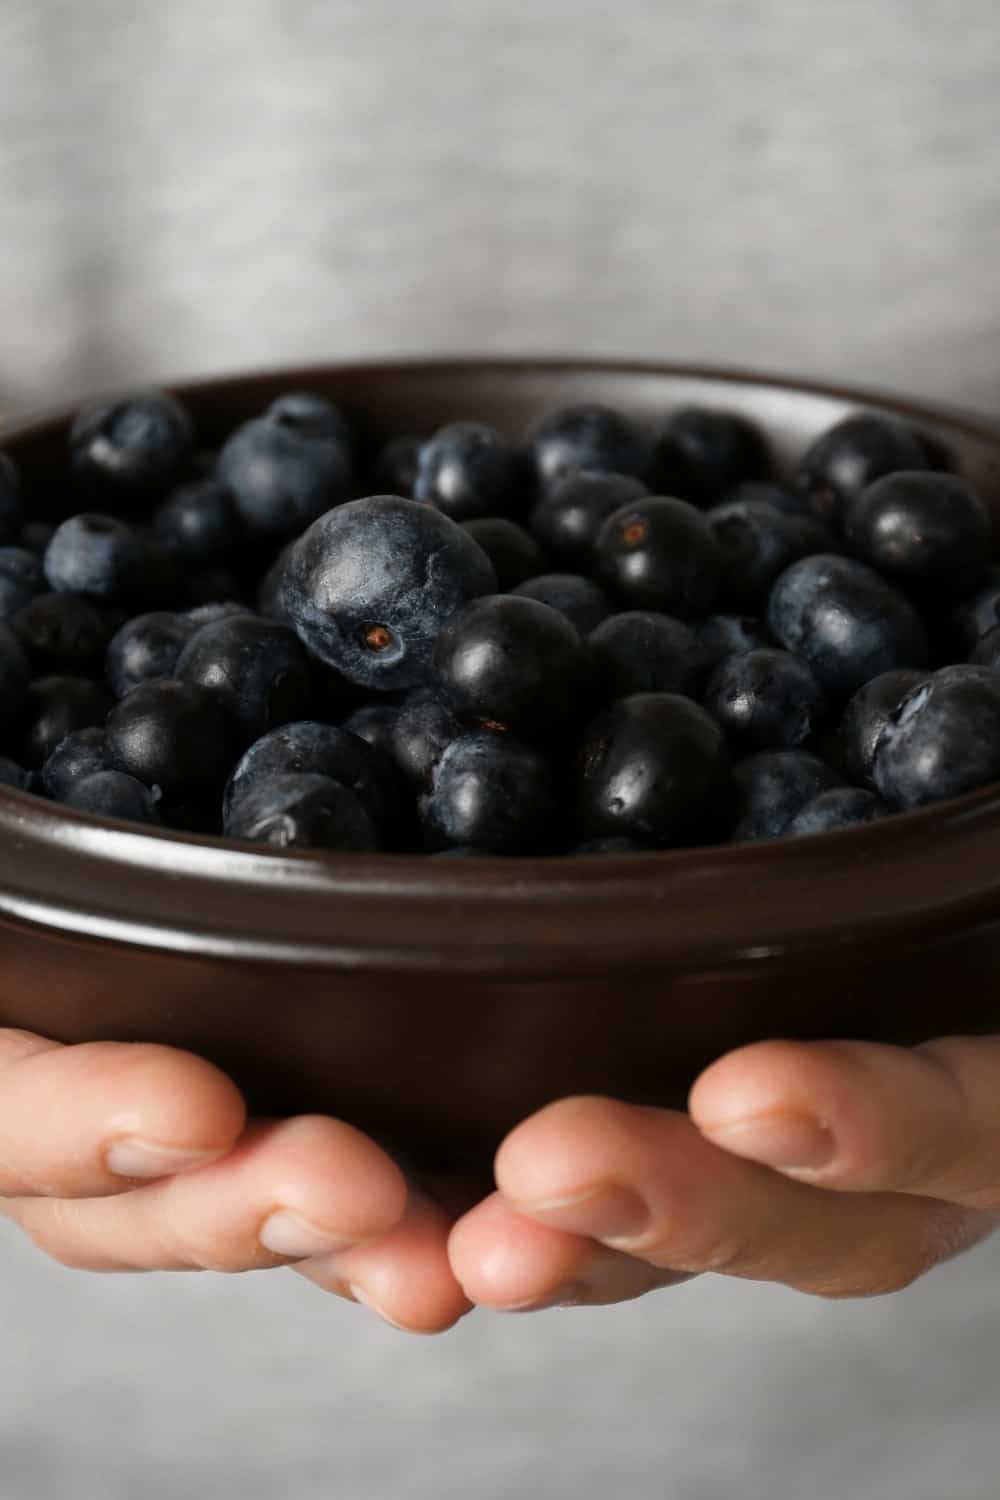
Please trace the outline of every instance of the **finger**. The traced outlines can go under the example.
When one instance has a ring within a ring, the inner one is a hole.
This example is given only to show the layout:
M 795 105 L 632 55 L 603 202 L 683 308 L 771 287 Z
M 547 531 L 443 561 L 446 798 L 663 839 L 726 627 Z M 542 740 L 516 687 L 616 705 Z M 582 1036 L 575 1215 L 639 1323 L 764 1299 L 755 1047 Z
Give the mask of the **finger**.
M 398 1225 L 368 1244 L 301 1262 L 292 1269 L 321 1288 L 349 1298 L 370 1308 L 388 1323 L 402 1331 L 417 1334 L 443 1333 L 472 1309 L 448 1262 L 447 1245 L 453 1218 L 427 1194 L 411 1184 L 406 1210 Z
M 230 1272 L 265 1268 L 346 1247 L 386 1233 L 400 1220 L 406 1206 L 406 1184 L 398 1168 L 373 1142 L 353 1127 L 327 1118 L 309 1116 L 281 1122 L 254 1122 L 228 1157 L 183 1176 L 149 1184 L 121 1197 L 83 1200 L 22 1199 L 3 1206 L 44 1252 L 67 1265 L 90 1270 L 213 1270 Z
M 899 1194 L 835 1194 L 789 1179 L 755 1163 L 743 1161 L 706 1141 L 685 1114 L 630 1106 L 602 1098 L 581 1097 L 554 1104 L 514 1129 L 499 1151 L 495 1170 L 500 1190 L 516 1209 L 548 1225 L 594 1238 L 657 1266 L 683 1271 L 714 1271 L 751 1279 L 773 1281 L 826 1296 L 868 1296 L 902 1288 L 932 1267 L 985 1235 L 995 1226 L 991 1217 L 931 1200 Z
M 121 1193 L 134 1188 L 136 1181 L 191 1170 L 221 1156 L 230 1149 L 245 1127 L 245 1106 L 236 1085 L 218 1069 L 194 1055 L 159 1045 L 104 1043 L 64 1046 L 23 1031 L 0 1031 L 0 1197 L 43 1195 L 62 1198 Z
M 703 1073 L 691 1093 L 690 1114 L 705 1137 L 729 1151 L 822 1186 L 849 1191 L 907 1191 L 986 1210 L 1000 1209 L 1000 1036 L 944 1039 L 911 1049 L 861 1042 L 763 1043 L 727 1055 Z
M 456 1277 L 471 1302 L 503 1312 L 534 1311 L 557 1306 L 604 1305 L 630 1300 L 656 1289 L 690 1279 L 686 1274 L 660 1269 L 622 1253 L 606 1249 L 589 1239 L 547 1226 L 516 1212 L 497 1192 L 469 1211 L 453 1228 L 448 1245 L 449 1260 Z

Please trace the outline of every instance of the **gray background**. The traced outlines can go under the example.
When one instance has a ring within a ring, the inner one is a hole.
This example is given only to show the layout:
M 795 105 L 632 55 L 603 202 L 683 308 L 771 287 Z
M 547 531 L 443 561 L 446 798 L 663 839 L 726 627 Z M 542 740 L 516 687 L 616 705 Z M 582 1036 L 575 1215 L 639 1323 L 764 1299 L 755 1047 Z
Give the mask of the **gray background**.
M 0 0 L 0 402 L 8 411 L 124 381 L 296 359 L 433 351 L 579 351 L 702 358 L 858 379 L 1000 409 L 999 15 L 993 0 L 761 0 L 753 7 L 731 0 L 561 0 L 338 0 L 312 5 L 296 0 Z M 627 1307 L 509 1319 L 479 1313 L 440 1341 L 413 1341 L 283 1273 L 249 1277 L 86 1277 L 43 1263 L 13 1231 L 0 1233 L 0 1490 L 5 1500 L 134 1500 L 134 1496 L 291 1497 L 666 1497 L 670 1500 L 843 1500 L 985 1500 L 996 1495 L 1000 1390 L 1000 1243 L 992 1242 L 893 1300 L 830 1306 L 775 1289 L 708 1278 Z

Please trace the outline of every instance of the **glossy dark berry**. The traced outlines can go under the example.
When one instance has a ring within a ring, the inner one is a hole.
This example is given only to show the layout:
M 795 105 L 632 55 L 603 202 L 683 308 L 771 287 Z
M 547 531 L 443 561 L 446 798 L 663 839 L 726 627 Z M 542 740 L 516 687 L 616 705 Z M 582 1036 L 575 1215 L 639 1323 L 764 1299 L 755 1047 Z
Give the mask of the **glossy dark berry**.
M 578 720 L 586 685 L 587 657 L 580 635 L 564 615 L 536 601 L 514 595 L 493 595 L 472 602 L 450 619 L 439 634 L 432 653 L 437 685 L 457 715 L 469 721 L 499 724 L 532 741 Z
M 509 734 L 485 731 L 465 733 L 446 748 L 435 769 L 431 788 L 419 801 L 420 823 L 427 849 L 470 845 L 485 852 L 505 854 L 536 852 L 552 845 L 556 828 L 555 793 L 549 768 L 542 756 Z
M 199 627 L 185 615 L 167 612 L 154 612 L 134 617 L 115 634 L 108 646 L 105 668 L 105 678 L 116 698 L 123 698 L 142 682 L 172 675 L 182 650 Z
M 887 474 L 902 470 L 919 470 L 927 468 L 926 452 L 918 436 L 898 420 L 872 414 L 859 414 L 845 419 L 819 436 L 803 456 L 797 471 L 797 485 L 813 514 L 836 525 L 840 524 L 847 509 L 870 484 Z
M 32 552 L 39 558 L 42 558 L 55 531 L 55 526 L 49 523 L 32 521 L 24 526 L 18 540 L 20 546 Z
M 80 489 L 100 500 L 103 506 L 130 510 L 164 493 L 182 472 L 193 452 L 194 437 L 191 419 L 180 403 L 166 393 L 153 391 L 112 403 L 88 406 L 78 414 L 70 434 L 71 467 Z
M 15 761 L 4 755 L 0 755 L 0 788 L 7 788 L 19 791 L 30 791 L 32 786 L 32 775 Z
M 725 833 L 730 813 L 730 760 L 722 730 L 701 707 L 681 695 L 640 694 L 611 703 L 588 727 L 579 749 L 578 826 L 584 838 L 625 837 L 658 847 L 673 847 L 710 842 Z
M 9 618 L 46 588 L 41 561 L 31 550 L 18 546 L 1 546 L 0 551 L 0 619 Z
M 845 513 L 845 535 L 857 554 L 891 580 L 924 591 L 930 588 L 959 596 L 980 581 L 989 562 L 992 530 L 989 513 L 980 498 L 957 476 L 921 471 L 892 473 L 873 483 L 849 505 Z
M 41 769 L 41 782 L 46 795 L 57 801 L 63 801 L 70 787 L 80 779 L 108 769 L 104 728 L 98 725 L 70 732 L 53 750 Z
M 458 522 L 481 517 L 501 516 L 523 508 L 523 481 L 520 466 L 511 446 L 495 429 L 483 423 L 464 421 L 443 426 L 421 449 L 414 498 L 431 503 Z
M 373 820 L 356 794 L 340 783 L 322 775 L 301 773 L 280 775 L 258 782 L 243 796 L 231 804 L 224 825 L 224 834 L 234 839 L 268 845 L 274 849 L 313 848 L 344 852 L 373 852 L 379 848 L 378 832 Z
M 727 615 L 711 615 L 695 627 L 698 635 L 707 653 L 711 665 L 716 665 L 727 657 L 773 645 L 773 640 L 764 622 L 755 616 Z
M 184 645 L 173 672 L 177 679 L 221 694 L 249 740 L 256 739 L 278 726 L 303 717 L 309 708 L 311 688 L 308 659 L 300 641 L 290 627 L 252 615 L 234 615 L 202 627 Z
M 316 392 L 294 391 L 278 397 L 267 409 L 264 418 L 307 439 L 328 439 L 339 443 L 347 453 L 351 453 L 354 443 L 352 428 L 344 411 L 332 401 Z
M 652 481 L 659 492 L 703 506 L 720 502 L 728 490 L 741 481 L 758 477 L 767 471 L 768 461 L 762 437 L 750 423 L 729 413 L 691 407 L 678 410 L 664 424 L 654 443 L 651 464 Z
M 26 732 L 23 742 L 23 760 L 29 767 L 41 768 L 64 739 L 76 730 L 103 725 L 113 701 L 102 686 L 86 678 L 64 675 L 53 675 L 34 679 L 29 688 L 25 710 Z
M 386 443 L 377 455 L 372 471 L 371 480 L 371 493 L 393 494 L 413 499 L 419 468 L 420 455 L 425 439 L 412 435 L 402 435 Z
M 0 619 L 0 744 L 9 737 L 25 703 L 31 674 L 28 656 L 20 640 L 8 624 Z
M 489 557 L 496 572 L 498 587 L 501 591 L 512 590 L 527 579 L 538 575 L 546 565 L 545 555 L 538 543 L 528 532 L 514 522 L 504 518 L 492 516 L 464 523 L 464 527 Z
M 279 539 L 293 536 L 349 496 L 351 481 L 350 461 L 342 442 L 326 434 L 312 435 L 266 417 L 251 421 L 235 430 L 219 454 L 218 477 L 231 495 L 242 527 L 250 537 Z
M 555 562 L 565 568 L 588 573 L 593 564 L 593 551 L 602 525 L 614 512 L 649 493 L 646 484 L 635 476 L 604 472 L 583 470 L 571 472 L 553 485 L 532 510 L 529 524 L 532 531 Z
M 527 579 L 511 590 L 517 596 L 536 600 L 566 616 L 582 636 L 586 636 L 612 614 L 614 607 L 608 595 L 598 584 L 583 576 L 571 574 L 544 574 Z
M 622 413 L 604 406 L 583 404 L 560 409 L 547 416 L 536 430 L 530 445 L 530 456 L 540 487 L 548 489 L 575 471 L 590 470 L 615 474 L 642 475 L 648 463 L 647 445 L 630 422 Z
M 875 677 L 858 690 L 847 705 L 837 733 L 837 757 L 851 779 L 866 787 L 870 786 L 875 751 L 880 735 L 904 696 L 926 677 L 926 673 L 913 669 L 898 669 Z
M 127 524 L 113 517 L 94 513 L 84 513 L 72 517 L 58 527 L 45 553 L 44 570 L 50 588 L 56 592 L 84 595 L 104 603 L 127 605 L 163 592 L 161 579 L 154 576 L 155 563 L 152 550 L 144 539 Z
M 204 479 L 176 489 L 157 510 L 153 519 L 156 533 L 162 542 L 173 550 L 178 558 L 195 570 L 205 569 L 226 558 L 239 543 L 240 535 L 235 509 L 228 491 L 216 480 Z
M 831 788 L 821 793 L 804 807 L 792 820 L 786 830 L 786 836 L 795 837 L 826 833 L 879 820 L 888 815 L 889 809 L 882 800 L 869 791 L 853 787 Z
M 357 796 L 383 835 L 390 835 L 397 790 L 395 771 L 384 753 L 343 728 L 309 720 L 287 723 L 271 731 L 250 746 L 235 767 L 225 789 L 223 809 L 224 815 L 252 789 L 277 777 L 304 774 L 324 776 L 345 786 Z
M 727 569 L 723 590 L 730 607 L 737 611 L 763 605 L 772 585 L 781 573 L 809 550 L 804 536 L 796 527 L 795 518 L 790 518 L 763 501 L 731 501 L 709 509 L 706 514 L 716 536 L 726 551 Z
M 588 641 L 597 691 L 605 699 L 623 698 L 643 693 L 677 693 L 693 697 L 700 693 L 710 666 L 708 653 L 695 632 L 683 622 L 662 613 L 635 611 L 612 615 L 590 633 Z
M 109 766 L 131 774 L 150 788 L 159 788 L 166 799 L 189 803 L 220 793 L 235 761 L 240 741 L 224 697 L 202 686 L 167 678 L 142 684 L 113 708 L 107 720 L 106 743 Z
M 924 666 L 928 659 L 928 641 L 920 618 L 906 597 L 866 564 L 838 556 L 820 555 L 797 561 L 776 581 L 768 605 L 768 625 L 779 643 L 808 660 L 825 691 L 833 698 L 846 699 L 872 678 L 893 669 Z
M 158 826 L 160 820 L 156 797 L 149 789 L 133 777 L 120 771 L 101 770 L 75 780 L 68 788 L 63 800 L 68 807 L 110 818 Z
M 82 596 L 70 594 L 45 593 L 37 596 L 11 617 L 9 623 L 27 652 L 34 672 L 38 675 L 57 673 L 72 674 L 102 673 L 106 650 L 113 631 L 111 618 L 98 604 Z
M 595 548 L 596 574 L 626 608 L 656 610 L 686 618 L 710 612 L 716 600 L 727 569 L 726 553 L 705 516 L 685 501 L 649 496 L 615 513 L 603 525 Z
M 785 834 L 794 818 L 819 795 L 830 788 L 843 786 L 843 779 L 833 767 L 813 754 L 800 750 L 770 750 L 754 755 L 737 765 L 733 774 L 737 793 L 737 808 L 731 842 L 745 842 L 779 838 Z
M 903 697 L 880 735 L 874 755 L 873 778 L 876 789 L 895 808 L 906 810 L 963 795 L 1000 778 L 1000 677 L 984 669 L 956 665 L 932 674 Z
M 322 517 L 298 540 L 289 557 L 283 587 L 283 607 L 307 649 L 361 687 L 398 692 L 429 682 L 433 644 L 443 626 L 468 600 L 496 591 L 496 576 L 488 557 L 462 527 L 429 505 L 397 497 L 379 496 L 348 503 Z
M 767 749 L 798 748 L 812 737 L 821 724 L 827 708 L 824 693 L 807 661 L 782 650 L 760 649 L 726 659 L 715 668 L 705 692 L 704 705 L 723 728 L 736 753 L 744 755 Z
M 988 571 L 976 591 L 959 605 L 955 613 L 955 622 L 961 639 L 969 649 L 981 638 L 1000 625 L 1000 566 L 993 566 Z
M 389 748 L 397 765 L 409 781 L 419 787 L 430 786 L 433 773 L 444 752 L 452 742 L 468 732 L 468 727 L 459 720 L 435 689 L 418 689 L 406 699 L 392 719 L 389 735 Z
M 17 470 L 13 461 L 6 453 L 0 451 L 0 546 L 6 546 L 17 542 L 20 537 L 25 516 L 24 503 Z

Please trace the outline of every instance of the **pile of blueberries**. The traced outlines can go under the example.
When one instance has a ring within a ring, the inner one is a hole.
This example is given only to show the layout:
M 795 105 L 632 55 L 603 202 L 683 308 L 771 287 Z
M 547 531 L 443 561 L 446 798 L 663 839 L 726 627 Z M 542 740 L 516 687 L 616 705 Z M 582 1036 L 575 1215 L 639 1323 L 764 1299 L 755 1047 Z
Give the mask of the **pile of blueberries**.
M 849 416 L 812 443 L 787 485 L 776 482 L 763 436 L 739 416 L 688 406 L 642 432 L 622 413 L 595 404 L 558 409 L 519 445 L 483 422 L 464 420 L 367 451 L 344 411 L 320 395 L 293 391 L 232 432 L 217 452 L 199 449 L 191 416 L 174 397 L 154 391 L 81 411 L 71 430 L 57 526 L 41 521 L 13 462 L 0 453 L 0 782 L 94 814 L 272 846 L 459 856 L 618 853 L 826 832 L 953 797 L 1000 779 L 1000 570 L 993 566 L 989 509 L 905 424 L 871 412 Z

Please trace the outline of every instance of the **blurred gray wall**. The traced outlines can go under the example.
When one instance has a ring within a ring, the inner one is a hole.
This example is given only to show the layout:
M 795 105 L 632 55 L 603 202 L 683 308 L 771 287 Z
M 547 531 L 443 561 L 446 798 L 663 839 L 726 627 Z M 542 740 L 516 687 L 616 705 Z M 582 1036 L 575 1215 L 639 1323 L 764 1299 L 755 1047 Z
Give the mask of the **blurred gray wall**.
M 617 0 L 327 0 L 0 0 L 0 407 L 9 410 L 126 381 L 298 359 L 431 351 L 553 351 L 703 358 L 878 382 L 1000 410 L 1000 14 L 994 0 Z M 1000 1456 L 1000 1243 L 993 1242 L 894 1299 L 840 1306 L 710 1277 L 629 1307 L 513 1319 L 477 1314 L 441 1341 L 412 1341 L 289 1276 L 88 1278 L 46 1264 L 7 1226 L 0 1235 L 0 1500 L 326 1499 L 709 1500 L 995 1500 Z

